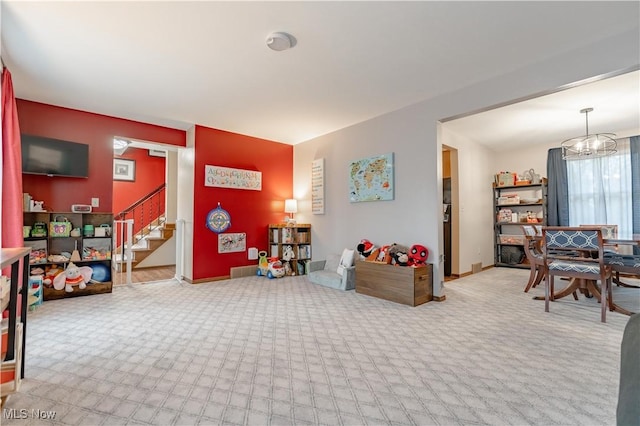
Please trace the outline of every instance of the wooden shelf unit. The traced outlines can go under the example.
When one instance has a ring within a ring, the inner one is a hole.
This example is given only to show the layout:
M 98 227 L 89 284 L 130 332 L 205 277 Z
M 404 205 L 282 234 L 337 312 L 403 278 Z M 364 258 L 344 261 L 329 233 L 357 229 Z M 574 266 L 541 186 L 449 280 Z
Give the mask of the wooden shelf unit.
M 42 212 L 24 212 L 24 225 L 33 227 L 36 223 L 44 223 L 48 234 L 44 237 L 25 237 L 25 244 L 34 247 L 45 246 L 47 256 L 64 252 L 73 253 L 77 246 L 81 260 L 73 263 L 79 266 L 89 266 L 101 264 L 112 274 L 112 262 L 113 240 L 112 235 L 102 236 L 84 236 L 84 225 L 92 225 L 94 230 L 104 224 L 109 225 L 113 230 L 113 215 L 109 213 Z M 73 292 L 67 293 L 64 289 L 56 290 L 48 285 L 43 288 L 43 297 L 44 301 L 64 298 L 112 292 L 112 280 L 103 282 L 88 283 L 85 289 L 74 288 Z M 66 218 L 72 224 L 72 228 L 79 228 L 82 236 L 53 237 L 49 231 L 49 223 L 61 217 Z M 63 270 L 67 267 L 69 261 L 57 262 L 52 262 L 48 260 L 30 263 L 30 270 L 38 267 L 46 270 L 54 265 Z
M 524 256 L 524 235 L 520 226 L 523 225 L 539 225 L 546 226 L 547 210 L 547 178 L 542 178 L 539 184 L 500 186 L 493 182 L 494 236 L 494 265 L 496 266 L 529 269 L 530 267 L 525 257 L 521 263 L 510 263 L 503 261 L 503 247 L 521 247 Z M 501 221 L 499 213 L 503 209 L 508 209 L 517 214 L 523 213 L 527 211 L 532 211 L 537 215 L 542 214 L 542 222 L 533 223 L 523 222 Z M 521 196 L 519 204 L 500 204 L 499 199 L 506 193 L 512 193 Z M 510 235 L 522 237 L 522 243 L 509 241 L 504 243 L 500 236 L 506 236 Z M 523 198 L 526 200 L 534 197 L 533 193 L 539 202 L 522 202 Z M 522 193 L 528 196 L 522 198 Z
M 268 230 L 269 234 L 268 257 L 276 257 L 282 261 L 285 246 L 291 246 L 295 256 L 290 262 L 292 274 L 297 275 L 303 275 L 307 274 L 308 264 L 312 257 L 311 248 L 311 224 L 297 224 L 293 225 L 281 224 L 270 224 Z

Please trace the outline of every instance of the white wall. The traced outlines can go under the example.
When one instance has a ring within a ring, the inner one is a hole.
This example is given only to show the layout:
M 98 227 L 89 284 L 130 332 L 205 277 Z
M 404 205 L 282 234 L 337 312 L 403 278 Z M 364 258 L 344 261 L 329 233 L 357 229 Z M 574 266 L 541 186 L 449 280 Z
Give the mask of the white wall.
M 458 240 L 451 244 L 459 247 L 459 257 L 457 262 L 452 262 L 452 274 L 463 274 L 471 272 L 471 264 L 480 263 L 484 266 L 492 265 L 494 261 L 493 228 L 493 193 L 492 184 L 495 171 L 493 164 L 494 152 L 489 149 L 462 136 L 449 131 L 445 122 L 442 126 L 441 137 L 442 143 L 458 150 L 458 182 L 459 194 L 458 209 L 459 229 Z
M 311 222 L 313 229 L 313 258 L 320 259 L 330 253 L 338 253 L 345 247 L 354 247 L 360 239 L 367 238 L 376 243 L 422 243 L 432 251 L 429 260 L 434 266 L 434 296 L 444 296 L 442 263 L 439 261 L 442 243 L 442 211 L 441 156 L 442 141 L 438 139 L 438 120 L 506 102 L 614 71 L 637 67 L 640 63 L 640 42 L 635 31 L 630 31 L 564 54 L 471 86 L 417 104 L 312 140 L 294 147 L 294 194 L 304 200 L 300 205 L 299 222 Z M 395 179 L 396 195 L 394 201 L 349 204 L 347 188 L 347 164 L 354 159 L 394 151 L 396 171 Z M 310 210 L 310 161 L 325 157 L 325 189 L 326 215 L 311 215 Z M 487 207 L 463 200 L 468 209 L 476 211 Z M 472 229 L 471 224 L 462 223 L 461 228 Z M 485 175 L 483 185 L 490 186 Z M 474 192 L 461 187 L 463 193 Z M 463 244 L 468 235 L 462 234 Z
M 546 169 L 547 165 L 547 154 L 549 149 L 558 148 L 562 141 L 552 141 L 546 144 L 526 147 L 517 149 L 503 150 L 494 152 L 493 159 L 494 172 L 504 171 L 515 172 L 520 175 L 524 172 L 532 168 L 542 177 L 547 177 Z
M 185 227 L 181 228 L 179 223 L 177 223 L 178 231 L 177 235 L 182 234 L 183 243 L 182 248 L 179 240 L 176 241 L 176 255 L 175 259 L 177 264 L 183 259 L 182 266 L 182 276 L 192 281 L 193 277 L 193 233 L 194 211 L 194 190 L 195 186 L 194 181 L 195 159 L 195 126 L 187 130 L 186 144 L 186 148 L 179 151 L 178 156 L 177 182 L 180 189 L 177 193 L 177 222 L 183 221 Z
M 165 213 L 166 222 L 174 225 L 177 217 L 178 170 L 178 152 L 170 150 L 166 152 L 166 158 L 165 177 L 166 187 L 165 192 L 166 196 L 165 205 L 166 206 Z

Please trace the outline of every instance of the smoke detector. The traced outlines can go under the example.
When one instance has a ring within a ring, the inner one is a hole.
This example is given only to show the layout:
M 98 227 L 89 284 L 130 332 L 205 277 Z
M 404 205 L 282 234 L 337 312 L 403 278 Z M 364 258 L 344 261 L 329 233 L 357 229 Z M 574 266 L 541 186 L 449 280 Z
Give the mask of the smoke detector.
M 291 48 L 295 46 L 296 42 L 295 38 L 289 34 L 282 32 L 274 32 L 267 37 L 266 42 L 267 46 L 271 49 L 275 51 L 283 51 Z

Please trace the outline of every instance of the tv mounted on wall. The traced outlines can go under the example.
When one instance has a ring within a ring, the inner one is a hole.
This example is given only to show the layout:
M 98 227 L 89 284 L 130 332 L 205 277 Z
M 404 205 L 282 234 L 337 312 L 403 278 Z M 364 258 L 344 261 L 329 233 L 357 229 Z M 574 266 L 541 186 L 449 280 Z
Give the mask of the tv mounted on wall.
M 22 160 L 22 172 L 28 174 L 35 174 L 51 176 L 60 176 L 86 178 L 88 177 L 88 155 L 89 147 L 87 144 L 83 144 L 38 136 L 21 134 Z

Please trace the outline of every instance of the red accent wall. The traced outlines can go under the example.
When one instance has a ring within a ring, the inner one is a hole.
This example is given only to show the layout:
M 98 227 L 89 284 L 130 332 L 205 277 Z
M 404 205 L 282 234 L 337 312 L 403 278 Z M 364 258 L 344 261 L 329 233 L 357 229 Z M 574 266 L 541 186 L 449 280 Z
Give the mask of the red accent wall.
M 99 197 L 101 206 L 93 210 L 99 212 L 113 212 L 113 190 L 112 169 L 113 147 L 112 140 L 114 136 L 119 136 L 178 146 L 186 146 L 186 131 L 60 107 L 18 99 L 17 103 L 18 115 L 22 133 L 55 138 L 89 145 L 89 178 L 79 178 L 53 177 L 23 174 L 23 191 L 29 193 L 36 200 L 44 200 L 46 210 L 65 212 L 70 211 L 72 204 L 90 204 L 92 197 Z
M 255 264 L 257 260 L 248 261 L 246 252 L 218 254 L 218 235 L 206 227 L 206 215 L 220 203 L 222 208 L 228 211 L 231 217 L 231 227 L 225 232 L 232 233 L 245 232 L 247 237 L 247 248 L 256 247 L 260 250 L 267 250 L 268 224 L 282 222 L 284 215 L 284 200 L 292 197 L 293 185 L 293 147 L 289 145 L 209 128 L 196 125 L 195 134 L 195 178 L 194 203 L 193 280 L 229 276 L 231 267 Z M 256 171 L 262 172 L 262 191 L 209 187 L 205 187 L 205 165 L 211 165 Z
M 165 167 L 166 159 L 162 157 L 151 156 L 148 154 L 149 150 L 140 148 L 127 148 L 123 155 L 113 157 L 116 158 L 135 160 L 135 182 L 113 180 L 113 211 L 115 215 L 119 213 L 156 189 L 165 182 Z

